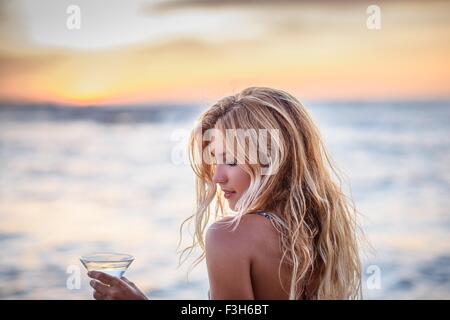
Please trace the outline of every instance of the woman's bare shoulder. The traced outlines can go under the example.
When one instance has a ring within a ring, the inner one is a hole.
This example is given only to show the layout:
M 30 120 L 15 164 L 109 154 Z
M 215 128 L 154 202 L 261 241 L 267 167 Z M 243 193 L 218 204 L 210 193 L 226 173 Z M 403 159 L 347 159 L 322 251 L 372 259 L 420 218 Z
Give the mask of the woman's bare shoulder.
M 232 217 L 225 217 L 220 220 L 213 223 L 208 229 L 206 233 L 206 243 L 211 245 L 218 246 L 222 246 L 229 247 L 234 245 L 238 245 L 240 241 L 245 240 L 244 232 L 240 223 L 234 231 L 234 223 L 232 223 Z M 238 246 L 239 248 L 242 246 Z
M 238 225 L 233 231 L 235 223 L 231 224 L 233 217 L 225 217 L 211 225 L 208 229 L 206 235 L 206 241 L 214 245 L 225 246 L 231 249 L 230 246 L 237 250 L 237 252 L 244 252 L 253 250 L 262 243 L 273 237 L 275 230 L 268 219 L 254 214 L 246 214 L 241 217 Z
M 250 265 L 250 257 L 244 234 L 239 226 L 234 232 L 232 226 L 224 224 L 224 222 L 229 222 L 232 218 L 225 218 L 209 226 L 206 236 L 206 244 L 205 252 L 212 299 L 254 299 L 253 291 L 251 282 Z

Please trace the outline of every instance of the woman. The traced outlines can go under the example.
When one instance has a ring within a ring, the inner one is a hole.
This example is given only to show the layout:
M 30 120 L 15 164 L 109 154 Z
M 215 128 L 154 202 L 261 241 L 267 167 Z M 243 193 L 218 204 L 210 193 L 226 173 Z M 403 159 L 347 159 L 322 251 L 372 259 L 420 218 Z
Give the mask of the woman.
M 195 224 L 195 234 L 192 245 L 182 251 L 180 258 L 199 245 L 203 254 L 194 261 L 194 266 L 206 258 L 210 287 L 210 299 L 345 299 L 358 298 L 361 293 L 360 287 L 361 275 L 356 230 L 355 211 L 341 190 L 339 177 L 326 152 L 318 131 L 307 111 L 297 99 L 283 91 L 269 88 L 251 87 L 219 101 L 203 114 L 192 134 L 190 144 L 191 165 L 197 177 L 197 207 L 195 213 L 182 223 L 193 220 Z M 95 299 L 133 299 L 146 298 L 136 286 L 124 278 L 116 279 L 100 273 L 90 275 L 108 286 L 93 282 Z M 236 213 L 232 216 L 226 216 L 227 206 Z M 215 222 L 207 229 L 213 211 Z

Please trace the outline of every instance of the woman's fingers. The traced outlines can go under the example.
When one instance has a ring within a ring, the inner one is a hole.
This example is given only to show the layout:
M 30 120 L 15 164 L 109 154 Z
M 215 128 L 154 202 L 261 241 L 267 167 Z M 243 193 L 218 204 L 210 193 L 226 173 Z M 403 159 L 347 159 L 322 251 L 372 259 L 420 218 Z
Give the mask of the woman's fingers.
M 92 278 L 96 280 L 90 280 L 90 284 L 94 289 L 94 298 L 97 300 L 111 300 L 109 299 L 119 300 L 146 299 L 146 296 L 137 288 L 135 284 L 124 277 L 120 279 L 101 272 L 92 271 L 87 274 Z
M 93 295 L 94 299 L 99 300 L 106 300 L 106 296 L 97 291 L 94 291 Z
M 107 300 L 109 296 L 109 293 L 110 287 L 101 283 L 100 282 L 95 280 L 91 280 L 90 283 L 91 286 L 94 290 L 93 297 L 97 300 Z
M 90 283 L 91 287 L 96 291 L 103 295 L 107 294 L 110 288 L 109 286 L 103 284 L 98 281 L 94 280 L 91 280 Z
M 94 271 L 90 271 L 89 273 L 88 271 L 88 276 L 101 282 L 107 285 L 112 286 L 118 285 L 120 282 L 120 280 L 119 279 L 115 277 L 102 272 Z
M 121 277 L 121 281 L 122 280 L 129 285 L 134 288 L 136 288 L 135 284 L 126 278 L 125 277 Z
M 110 286 L 103 284 L 96 280 L 91 280 L 90 283 L 91 287 L 94 288 L 94 298 L 97 300 L 109 300 L 116 299 L 120 289 Z

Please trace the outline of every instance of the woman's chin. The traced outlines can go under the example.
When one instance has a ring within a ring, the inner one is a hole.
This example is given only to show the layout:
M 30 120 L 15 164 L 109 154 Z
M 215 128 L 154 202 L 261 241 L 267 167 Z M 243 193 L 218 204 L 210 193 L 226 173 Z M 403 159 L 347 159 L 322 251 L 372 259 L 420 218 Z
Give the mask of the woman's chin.
M 233 211 L 235 211 L 235 203 L 233 202 L 228 201 L 228 207 Z

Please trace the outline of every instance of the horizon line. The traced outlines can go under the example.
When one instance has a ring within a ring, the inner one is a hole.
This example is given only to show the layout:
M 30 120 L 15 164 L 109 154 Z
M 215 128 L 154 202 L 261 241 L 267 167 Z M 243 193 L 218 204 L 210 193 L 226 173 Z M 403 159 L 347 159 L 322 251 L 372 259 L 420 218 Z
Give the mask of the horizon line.
M 205 104 L 212 105 L 215 101 L 208 102 L 203 100 L 191 101 L 181 102 L 177 100 L 171 101 L 150 101 L 146 102 L 106 103 L 92 103 L 82 104 L 66 102 L 44 101 L 9 100 L 9 99 L 1 100 L 0 98 L 0 107 L 17 107 L 58 107 L 83 109 L 86 108 L 110 108 L 133 107 L 185 107 L 192 106 L 190 107 L 205 105 Z M 378 103 L 441 103 L 450 102 L 450 95 L 447 97 L 411 97 L 381 98 L 335 98 L 313 99 L 308 99 L 300 100 L 301 103 L 305 105 L 310 104 L 320 104 L 335 103 L 339 104 L 350 103 L 361 103 L 365 104 Z

